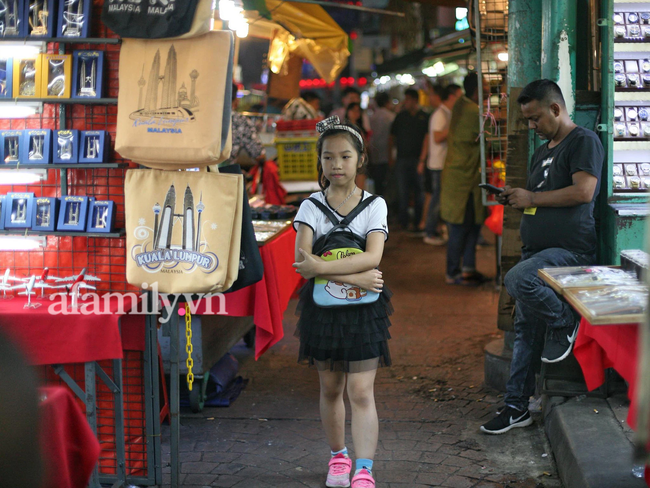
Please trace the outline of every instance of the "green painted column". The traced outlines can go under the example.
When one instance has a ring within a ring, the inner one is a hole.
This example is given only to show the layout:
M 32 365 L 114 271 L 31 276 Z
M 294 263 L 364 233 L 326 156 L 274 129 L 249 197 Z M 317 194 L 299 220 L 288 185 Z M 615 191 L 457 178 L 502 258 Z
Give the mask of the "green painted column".
M 576 47 L 577 2 L 573 0 L 542 0 L 542 57 L 541 61 L 542 77 L 553 80 L 560 86 L 566 101 L 568 111 L 573 119 L 575 113 Z
M 522 89 L 531 82 L 541 78 L 542 23 L 542 0 L 509 0 L 508 45 L 508 141 L 506 163 L 506 183 L 513 187 L 526 187 L 528 161 L 534 149 L 534 140 L 523 118 L 520 106 L 516 101 Z M 520 260 L 521 252 L 521 241 L 519 235 L 519 226 L 522 213 L 507 206 L 504 211 L 504 220 L 501 263 L 504 276 Z M 512 314 L 514 303 L 503 286 L 499 300 L 498 327 L 506 331 L 513 331 Z M 513 335 L 506 333 L 506 347 L 512 347 Z
M 541 72 L 542 20 L 542 0 L 509 0 L 508 46 L 509 59 L 508 64 L 508 89 L 515 87 L 522 88 L 532 81 L 540 78 Z

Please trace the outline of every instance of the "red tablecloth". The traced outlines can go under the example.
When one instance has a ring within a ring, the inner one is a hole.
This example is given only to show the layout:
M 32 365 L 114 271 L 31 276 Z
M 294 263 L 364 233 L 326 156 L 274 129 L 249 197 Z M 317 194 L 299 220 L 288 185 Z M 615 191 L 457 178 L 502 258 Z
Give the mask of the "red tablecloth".
M 637 355 L 638 325 L 593 326 L 583 318 L 581 322 L 574 349 L 574 354 L 582 369 L 589 390 L 594 390 L 603 384 L 605 380 L 605 369 L 614 368 L 628 383 L 628 396 L 631 401 L 627 421 L 631 428 L 635 428 L 636 412 L 635 394 L 637 370 Z
M 85 314 L 79 313 L 72 315 L 51 313 L 50 306 L 56 303 L 47 299 L 32 299 L 32 302 L 43 303 L 41 307 L 34 309 L 23 309 L 27 299 L 21 296 L 10 300 L 0 300 L 0 327 L 21 346 L 31 364 L 38 365 L 68 363 L 79 363 L 109 359 L 123 359 L 123 345 L 118 326 L 118 322 L 121 317 L 125 349 L 144 350 L 144 316 L 134 316 L 111 314 Z M 109 310 L 115 312 L 118 308 L 118 301 L 116 297 L 111 297 Z
M 302 282 L 302 277 L 291 267 L 295 260 L 295 239 L 296 235 L 293 229 L 289 228 L 272 241 L 261 247 L 260 251 L 264 267 L 264 276 L 260 282 L 235 292 L 225 295 L 225 311 L 224 315 L 239 316 L 253 316 L 256 327 L 256 350 L 255 355 L 257 359 L 270 347 L 283 338 L 283 329 L 282 320 L 289 301 L 297 286 Z M 219 297 L 211 298 L 211 309 L 213 313 L 219 313 Z M 195 313 L 201 315 L 206 313 L 205 303 L 200 303 Z
M 85 417 L 75 400 L 72 393 L 65 387 L 45 387 L 39 389 L 39 396 L 45 396 L 45 400 L 40 403 L 41 423 L 41 437 L 46 473 L 45 488 L 86 488 L 93 469 L 99 458 L 100 446 Z
M 634 429 L 636 425 L 636 388 L 638 343 L 638 325 L 593 326 L 583 318 L 581 322 L 573 353 L 581 366 L 589 391 L 594 390 L 603 384 L 605 380 L 605 370 L 610 367 L 617 371 L 628 383 L 628 396 L 631 401 L 627 419 L 627 423 Z M 646 482 L 650 488 L 650 468 L 646 466 L 645 475 Z

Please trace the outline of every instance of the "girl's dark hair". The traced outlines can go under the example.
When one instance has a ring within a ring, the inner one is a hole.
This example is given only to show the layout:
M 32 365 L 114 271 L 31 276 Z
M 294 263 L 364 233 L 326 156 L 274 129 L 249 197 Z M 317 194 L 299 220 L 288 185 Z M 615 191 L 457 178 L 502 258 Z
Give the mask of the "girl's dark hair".
M 317 152 L 318 158 L 317 162 L 318 176 L 318 183 L 322 190 L 324 190 L 331 184 L 324 176 L 321 160 L 321 156 L 323 143 L 326 138 L 341 135 L 346 137 L 356 150 L 358 157 L 358 161 L 361 161 L 361 167 L 357 169 L 357 174 L 364 172 L 368 159 L 367 153 L 365 147 L 358 138 L 348 131 L 343 129 L 329 129 L 321 134 L 317 142 Z M 363 134 L 358 127 L 352 124 L 346 123 L 342 124 L 351 128 L 361 135 Z

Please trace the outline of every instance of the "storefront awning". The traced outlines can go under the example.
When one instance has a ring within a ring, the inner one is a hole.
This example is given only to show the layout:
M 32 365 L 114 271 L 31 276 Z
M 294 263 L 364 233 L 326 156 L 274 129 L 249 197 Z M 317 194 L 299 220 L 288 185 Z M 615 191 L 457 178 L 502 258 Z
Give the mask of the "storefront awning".
M 347 64 L 350 53 L 348 49 L 348 36 L 320 5 L 285 2 L 278 0 L 244 0 L 245 15 L 249 22 L 249 35 L 272 40 L 268 60 L 269 68 L 276 73 L 281 73 L 288 55 L 294 53 L 308 60 L 323 79 L 329 82 L 334 81 Z

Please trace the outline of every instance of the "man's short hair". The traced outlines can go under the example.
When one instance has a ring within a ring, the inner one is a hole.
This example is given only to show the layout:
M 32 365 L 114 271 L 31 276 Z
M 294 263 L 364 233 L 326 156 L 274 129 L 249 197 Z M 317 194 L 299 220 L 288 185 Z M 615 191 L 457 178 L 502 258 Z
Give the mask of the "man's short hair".
M 405 97 L 409 97 L 415 99 L 417 102 L 419 99 L 419 95 L 418 91 L 412 88 L 410 88 L 405 90 L 404 95 Z
M 517 99 L 517 103 L 522 104 L 526 104 L 534 100 L 549 106 L 553 103 L 558 103 L 562 108 L 566 106 L 562 92 L 559 86 L 554 82 L 548 79 L 541 79 L 530 83 L 526 86 L 524 88 Z
M 453 94 L 458 91 L 462 89 L 461 88 L 459 85 L 452 83 L 451 83 L 446 86 L 446 89 L 448 93 L 448 95 Z
M 306 91 L 302 93 L 301 98 L 307 102 L 310 102 L 317 99 L 320 100 L 320 98 L 318 94 L 312 91 Z
M 447 90 L 440 85 L 435 84 L 431 86 L 432 91 L 443 101 L 444 101 L 448 98 L 448 94 Z
M 360 94 L 359 90 L 354 87 L 347 87 L 343 90 L 342 95 L 344 97 L 348 95 L 348 94 L 353 93 L 360 96 Z
M 375 101 L 378 107 L 384 107 L 389 104 L 390 98 L 387 92 L 378 92 L 376 96 L 375 97 Z
M 463 81 L 463 87 L 466 95 L 469 99 L 475 94 L 478 88 L 478 76 L 476 72 L 472 72 L 465 77 Z

